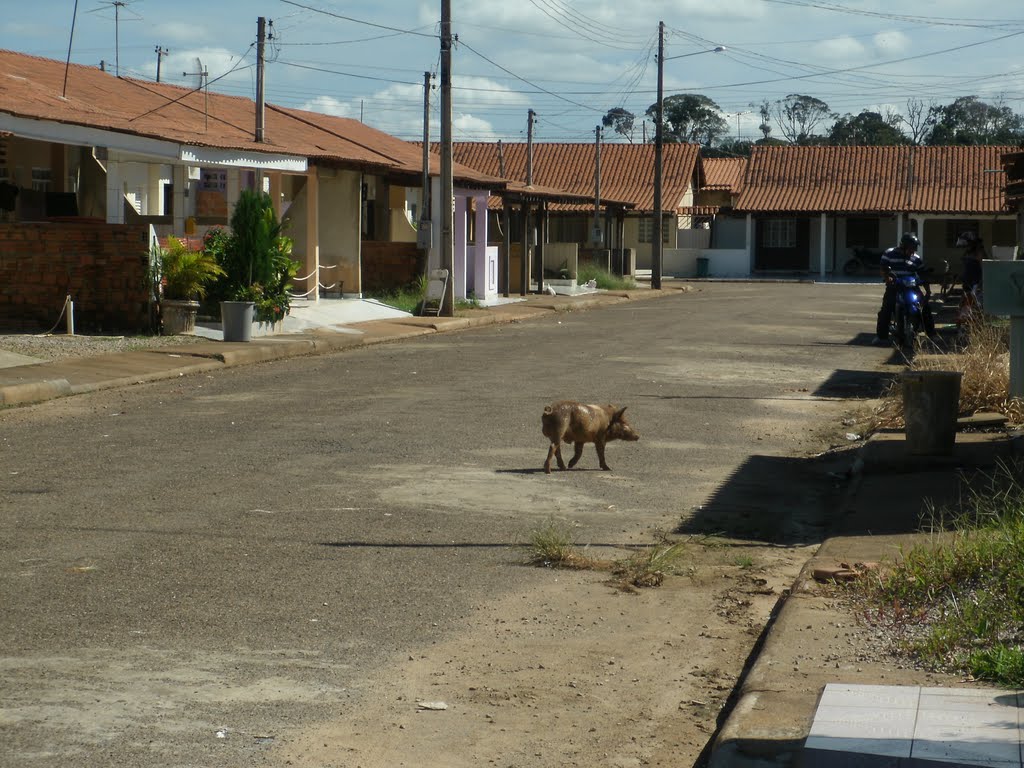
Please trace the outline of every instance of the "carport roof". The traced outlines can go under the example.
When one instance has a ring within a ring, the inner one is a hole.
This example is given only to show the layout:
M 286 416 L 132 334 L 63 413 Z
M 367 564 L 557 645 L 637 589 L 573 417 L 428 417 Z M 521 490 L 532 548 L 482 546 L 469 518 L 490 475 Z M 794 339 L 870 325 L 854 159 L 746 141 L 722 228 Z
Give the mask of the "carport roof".
M 987 214 L 1008 213 L 1000 162 L 1001 155 L 1016 149 L 1003 146 L 913 146 L 857 147 L 842 146 L 792 147 L 765 146 L 754 147 L 742 181 L 742 188 L 734 210 L 745 213 L 778 212 Z

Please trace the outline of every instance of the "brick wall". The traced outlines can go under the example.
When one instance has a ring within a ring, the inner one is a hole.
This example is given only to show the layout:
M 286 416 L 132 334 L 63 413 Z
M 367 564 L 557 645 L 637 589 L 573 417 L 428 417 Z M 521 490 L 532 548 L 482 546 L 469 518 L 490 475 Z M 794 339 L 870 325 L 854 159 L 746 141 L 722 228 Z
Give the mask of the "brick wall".
M 366 241 L 361 243 L 362 274 L 361 290 L 365 293 L 393 290 L 407 286 L 416 281 L 423 272 L 423 252 L 417 248 L 416 243 L 401 243 Z
M 88 221 L 33 223 L 0 223 L 0 327 L 10 330 L 31 331 L 49 330 L 57 321 L 66 296 L 70 294 L 74 303 L 76 331 L 105 332 L 143 331 L 149 328 L 145 274 L 148 261 L 148 227 L 139 225 L 117 225 Z M 60 331 L 66 327 L 61 319 Z

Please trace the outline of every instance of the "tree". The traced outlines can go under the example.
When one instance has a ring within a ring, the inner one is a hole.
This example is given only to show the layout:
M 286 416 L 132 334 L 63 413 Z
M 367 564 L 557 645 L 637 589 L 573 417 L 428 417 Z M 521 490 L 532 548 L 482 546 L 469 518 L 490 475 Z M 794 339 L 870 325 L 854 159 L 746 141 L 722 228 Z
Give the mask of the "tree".
M 901 122 L 906 126 L 911 144 L 919 145 L 923 143 L 932 130 L 927 121 L 932 105 L 927 107 L 923 101 L 910 97 L 907 102 L 906 113 L 900 116 Z
M 815 128 L 827 119 L 832 119 L 836 117 L 830 110 L 826 103 L 816 98 L 804 95 L 791 94 L 783 99 L 775 102 L 775 116 L 785 138 L 794 144 L 808 144 L 810 139 L 814 134 Z
M 945 106 L 934 106 L 929 109 L 927 122 L 931 130 L 926 142 L 930 145 L 990 145 L 1013 144 L 1024 139 L 1024 118 L 1016 114 L 1006 105 L 999 103 L 991 105 L 981 101 L 976 96 L 964 96 Z
M 763 140 L 769 140 L 772 129 L 770 122 L 771 118 L 771 104 L 766 98 L 758 106 L 751 102 L 749 106 L 758 110 L 761 121 L 759 128 L 763 135 Z
M 675 143 L 685 142 L 711 146 L 728 133 L 728 123 L 722 116 L 720 107 L 708 97 L 697 94 L 676 94 L 663 99 L 663 141 Z M 656 120 L 657 116 L 657 104 L 653 104 L 647 109 L 646 114 Z
M 831 144 L 857 146 L 883 146 L 905 144 L 907 139 L 897 126 L 901 121 L 900 116 L 891 114 L 884 117 L 878 112 L 865 110 L 857 115 L 847 114 L 837 119 L 828 134 L 828 139 Z
M 602 119 L 602 125 L 606 128 L 612 128 L 614 132 L 626 138 L 632 144 L 633 138 L 635 115 L 624 108 L 618 107 L 610 109 Z

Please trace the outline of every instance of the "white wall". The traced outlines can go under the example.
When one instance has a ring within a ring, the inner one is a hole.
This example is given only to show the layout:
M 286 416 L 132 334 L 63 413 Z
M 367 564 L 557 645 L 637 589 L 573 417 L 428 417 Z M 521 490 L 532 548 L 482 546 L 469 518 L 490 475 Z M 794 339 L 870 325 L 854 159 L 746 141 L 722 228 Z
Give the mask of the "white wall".
M 697 258 L 708 258 L 708 276 L 720 278 L 741 278 L 750 277 L 751 267 L 746 250 L 728 249 L 665 249 L 663 255 L 663 275 L 672 277 L 691 278 L 697 276 Z

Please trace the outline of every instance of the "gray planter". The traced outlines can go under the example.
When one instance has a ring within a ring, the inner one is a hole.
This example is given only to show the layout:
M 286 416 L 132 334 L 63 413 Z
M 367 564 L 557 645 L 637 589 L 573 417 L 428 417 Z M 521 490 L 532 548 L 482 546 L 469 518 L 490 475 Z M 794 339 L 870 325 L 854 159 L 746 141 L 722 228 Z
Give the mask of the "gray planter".
M 252 338 L 252 330 L 254 315 L 254 302 L 248 301 L 223 301 L 220 303 L 223 334 L 225 342 L 249 342 Z

